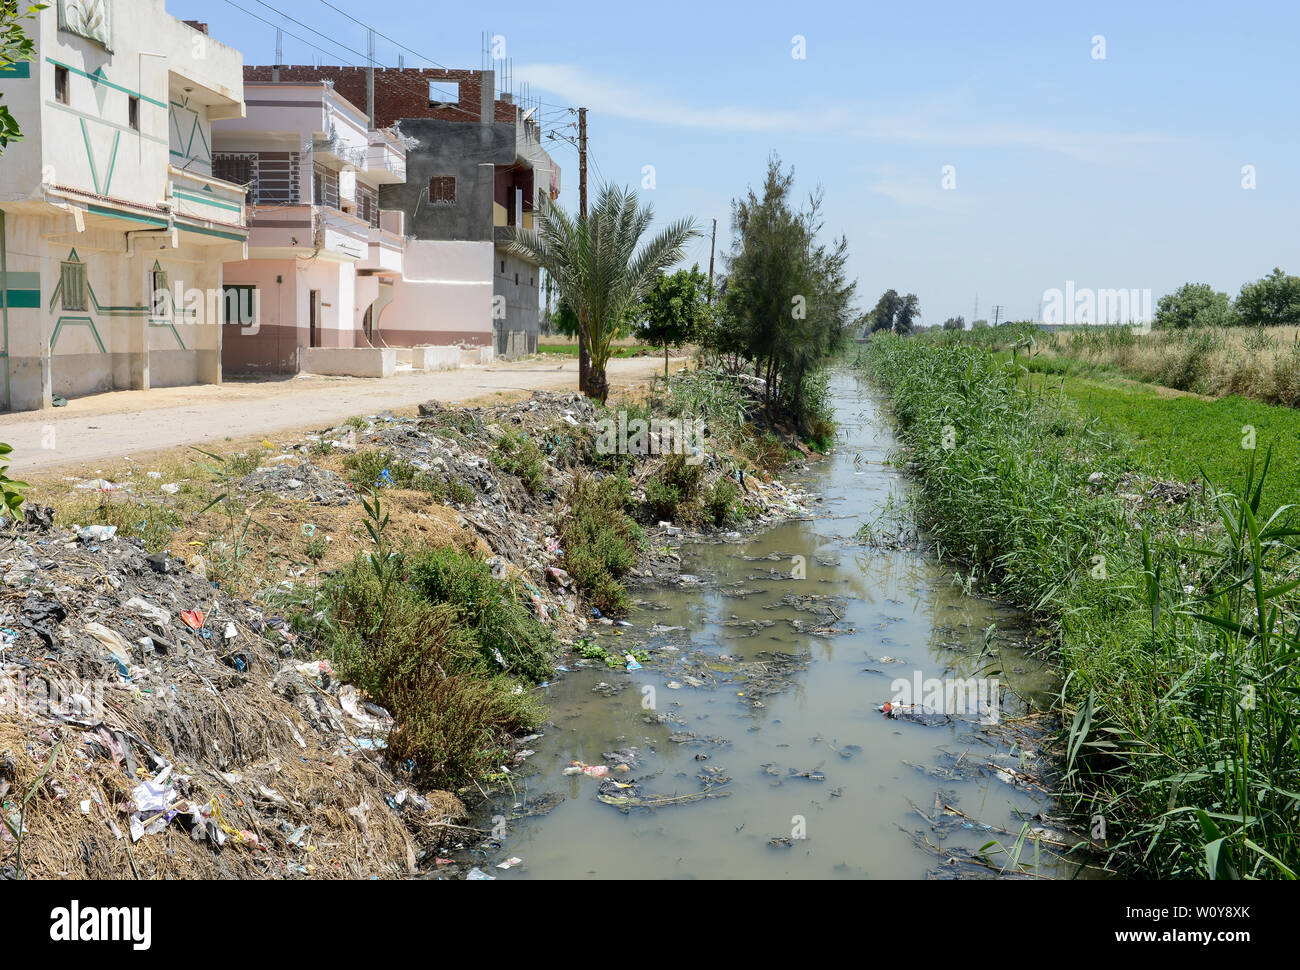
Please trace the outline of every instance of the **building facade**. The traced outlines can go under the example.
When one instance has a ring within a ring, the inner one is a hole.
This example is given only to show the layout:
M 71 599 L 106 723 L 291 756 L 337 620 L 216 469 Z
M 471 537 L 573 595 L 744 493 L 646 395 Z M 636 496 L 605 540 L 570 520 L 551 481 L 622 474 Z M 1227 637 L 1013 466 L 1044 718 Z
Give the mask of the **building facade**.
M 240 53 L 209 38 L 205 25 L 181 22 L 167 14 L 162 0 L 53 0 L 25 28 L 36 44 L 34 59 L 0 70 L 0 89 L 23 134 L 0 155 L 0 321 L 3 325 L 4 405 L 12 411 L 48 407 L 55 396 L 71 397 L 104 391 L 221 382 L 222 263 L 243 257 L 248 232 L 244 189 L 212 175 L 212 122 L 243 114 L 243 67 Z
M 406 238 L 403 271 L 374 323 L 386 345 L 406 347 L 435 343 L 493 347 L 500 355 L 512 356 L 537 350 L 540 274 L 538 266 L 507 252 L 510 226 L 530 226 L 543 197 L 558 198 L 561 171 L 541 145 L 541 128 L 506 97 L 495 98 L 493 71 L 422 69 L 375 69 L 372 83 L 365 68 L 292 66 L 246 68 L 246 81 L 331 81 L 335 91 L 357 104 L 374 104 L 374 126 L 390 128 L 406 150 L 406 179 L 380 187 L 380 208 L 403 212 Z
M 292 373 L 302 368 L 306 348 L 347 348 L 384 346 L 378 327 L 404 265 L 403 213 L 381 209 L 380 188 L 405 180 L 405 148 L 392 134 L 371 128 L 366 114 L 335 91 L 329 81 L 246 83 L 246 117 L 214 124 L 214 165 L 219 176 L 246 186 L 251 218 L 248 259 L 225 264 L 227 304 L 239 308 L 239 326 L 226 326 L 222 360 L 227 372 Z

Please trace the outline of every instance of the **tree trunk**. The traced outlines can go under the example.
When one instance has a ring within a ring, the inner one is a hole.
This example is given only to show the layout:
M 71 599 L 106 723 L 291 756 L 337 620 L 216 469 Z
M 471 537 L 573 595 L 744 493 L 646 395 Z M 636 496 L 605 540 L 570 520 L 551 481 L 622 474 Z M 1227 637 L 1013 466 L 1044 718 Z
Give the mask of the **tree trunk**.
M 588 396 L 603 405 L 607 403 L 609 386 L 604 366 L 598 368 L 593 367 L 588 376 L 586 392 Z
M 665 370 L 664 375 L 666 380 L 669 376 L 668 365 L 669 367 L 668 358 L 668 347 L 665 342 L 664 349 L 664 354 Z
M 586 393 L 588 388 L 590 371 L 590 359 L 588 326 L 584 315 L 580 314 L 578 330 L 579 348 L 579 359 L 578 388 L 580 392 Z

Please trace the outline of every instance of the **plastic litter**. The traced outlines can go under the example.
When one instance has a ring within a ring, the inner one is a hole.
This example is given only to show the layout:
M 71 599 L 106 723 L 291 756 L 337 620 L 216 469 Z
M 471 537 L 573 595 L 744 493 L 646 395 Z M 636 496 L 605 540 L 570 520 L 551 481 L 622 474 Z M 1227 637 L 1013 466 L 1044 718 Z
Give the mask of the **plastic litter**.
M 100 541 L 106 541 L 111 539 L 117 534 L 117 526 L 109 525 L 94 525 L 77 529 L 78 536 L 83 542 Z
M 131 656 L 130 646 L 121 636 L 114 631 L 96 622 L 89 622 L 83 626 L 83 632 L 91 635 L 103 645 L 114 657 L 121 666 L 129 665 Z
M 887 702 L 876 709 L 888 717 L 918 723 L 927 726 L 938 726 L 950 723 L 952 718 L 941 711 L 920 705 L 904 705 Z

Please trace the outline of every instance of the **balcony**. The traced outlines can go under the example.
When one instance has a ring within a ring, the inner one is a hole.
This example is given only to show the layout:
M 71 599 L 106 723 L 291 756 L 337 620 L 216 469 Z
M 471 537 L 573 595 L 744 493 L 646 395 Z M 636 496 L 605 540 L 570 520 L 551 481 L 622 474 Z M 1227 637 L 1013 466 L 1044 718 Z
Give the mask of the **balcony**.
M 375 275 L 390 276 L 400 275 L 403 269 L 403 261 L 405 241 L 404 230 L 404 213 L 399 210 L 380 210 L 380 226 L 369 228 L 369 250 L 366 258 L 360 261 L 357 266 L 358 271 L 367 271 Z
M 404 182 L 406 177 L 406 156 L 405 149 L 393 139 L 383 132 L 371 130 L 369 135 L 366 171 L 374 184 L 391 184 Z
M 364 220 L 351 214 L 325 206 L 315 206 L 317 238 L 323 251 L 357 260 L 365 259 L 369 254 L 371 226 Z
M 371 227 L 365 221 L 339 210 L 320 205 L 274 205 L 258 207 L 249 238 L 250 247 L 257 251 L 252 258 L 266 258 L 296 256 L 316 250 L 346 259 L 361 260 L 370 256 Z
M 327 165 L 332 161 L 337 164 L 357 170 L 366 170 L 370 154 L 370 147 L 363 137 L 359 138 L 350 125 L 340 129 L 331 124 L 331 130 L 323 137 L 312 137 L 311 150 L 317 161 L 324 161 Z
M 242 239 L 248 225 L 248 218 L 244 187 L 169 166 L 166 198 L 170 204 L 173 216 L 182 223 L 196 223 L 215 234 Z

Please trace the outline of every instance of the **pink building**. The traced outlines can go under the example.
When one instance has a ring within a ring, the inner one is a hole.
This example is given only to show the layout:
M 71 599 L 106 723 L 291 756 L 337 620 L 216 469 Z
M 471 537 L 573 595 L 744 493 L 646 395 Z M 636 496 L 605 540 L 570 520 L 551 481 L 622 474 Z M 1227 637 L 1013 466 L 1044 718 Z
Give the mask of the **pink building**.
M 312 348 L 352 349 L 385 346 L 376 329 L 384 308 L 392 299 L 393 281 L 401 278 L 404 261 L 403 212 L 379 209 L 379 186 L 405 181 L 406 151 L 391 133 L 370 128 L 366 114 L 336 93 L 327 81 L 293 83 L 247 83 L 244 90 L 246 117 L 213 124 L 213 172 L 217 177 L 246 186 L 251 217 L 247 260 L 224 264 L 226 320 L 222 337 L 222 366 L 227 373 L 293 373 L 304 368 Z

